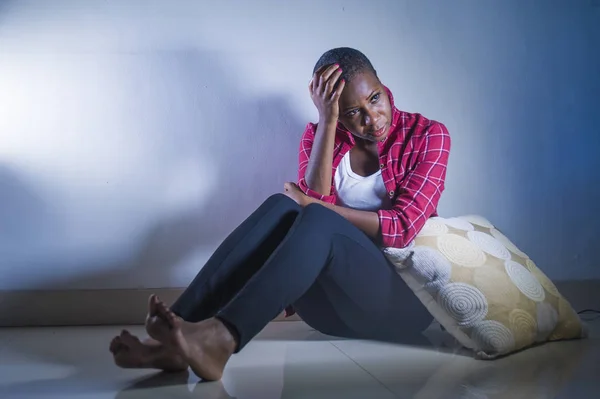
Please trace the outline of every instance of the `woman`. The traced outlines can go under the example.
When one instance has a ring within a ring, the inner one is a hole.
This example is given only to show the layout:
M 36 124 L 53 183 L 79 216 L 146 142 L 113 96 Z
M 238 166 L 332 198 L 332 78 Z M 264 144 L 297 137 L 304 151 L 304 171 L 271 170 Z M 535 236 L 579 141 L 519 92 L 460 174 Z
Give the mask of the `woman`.
M 411 242 L 429 217 L 436 215 L 436 208 L 443 189 L 450 146 L 449 134 L 443 124 L 396 109 L 391 92 L 381 83 L 374 68 L 364 54 L 348 47 L 327 51 L 317 62 L 309 86 L 310 95 L 319 113 L 319 124 L 308 123 L 300 144 L 298 184 L 285 183 L 284 193 L 271 196 L 223 242 L 175 304 L 169 308 L 155 296 L 150 297 L 146 328 L 150 338 L 142 342 L 124 330 L 110 345 L 116 364 L 122 367 L 144 367 L 175 371 L 190 368 L 204 380 L 220 380 L 228 359 L 240 350 L 285 308 L 287 316 L 295 311 L 310 326 L 326 334 L 354 338 L 394 340 L 410 329 L 417 332 L 425 327 L 432 319 L 382 254 L 381 247 L 405 247 Z

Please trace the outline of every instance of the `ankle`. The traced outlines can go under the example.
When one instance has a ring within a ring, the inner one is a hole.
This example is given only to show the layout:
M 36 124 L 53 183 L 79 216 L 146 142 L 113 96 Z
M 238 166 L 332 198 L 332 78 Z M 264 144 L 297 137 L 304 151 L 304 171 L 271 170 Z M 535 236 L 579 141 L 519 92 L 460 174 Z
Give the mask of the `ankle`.
M 228 321 L 218 317 L 213 317 L 214 321 L 217 328 L 217 336 L 221 339 L 223 344 L 227 349 L 230 353 L 234 353 L 238 346 L 239 342 L 239 334 L 236 327 Z

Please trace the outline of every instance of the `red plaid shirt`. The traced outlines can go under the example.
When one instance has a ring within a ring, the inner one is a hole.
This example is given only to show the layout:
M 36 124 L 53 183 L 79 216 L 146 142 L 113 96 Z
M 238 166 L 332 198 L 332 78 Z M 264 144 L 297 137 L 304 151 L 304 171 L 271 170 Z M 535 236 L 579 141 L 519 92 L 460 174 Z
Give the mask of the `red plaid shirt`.
M 437 215 L 437 205 L 443 191 L 451 142 L 448 131 L 443 124 L 426 118 L 419 114 L 413 114 L 401 111 L 395 107 L 392 93 L 386 88 L 392 108 L 392 121 L 389 135 L 384 141 L 378 143 L 379 159 L 385 186 L 393 205 L 391 209 L 382 209 L 377 212 L 380 222 L 383 247 L 395 247 L 402 248 L 411 243 L 429 218 Z M 312 197 L 336 205 L 337 199 L 334 178 L 336 170 L 343 157 L 355 144 L 354 136 L 338 122 L 335 139 L 332 169 L 332 182 L 330 195 L 324 196 L 312 190 L 307 185 L 305 175 L 316 131 L 317 125 L 309 122 L 301 139 L 299 157 L 298 185 L 303 192 Z

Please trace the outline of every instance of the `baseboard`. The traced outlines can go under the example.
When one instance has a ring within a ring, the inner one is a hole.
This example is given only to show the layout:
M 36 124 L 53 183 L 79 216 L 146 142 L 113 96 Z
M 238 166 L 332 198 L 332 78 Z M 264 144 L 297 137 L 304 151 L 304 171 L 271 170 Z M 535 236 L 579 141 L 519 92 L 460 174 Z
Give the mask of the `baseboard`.
M 147 307 L 147 300 L 151 293 L 155 293 L 167 303 L 173 303 L 184 289 L 170 288 L 162 289 L 121 289 L 89 290 L 33 291 L 0 291 L 0 326 L 4 327 L 15 326 L 69 326 L 92 325 L 135 325 L 143 323 Z M 559 290 L 569 301 L 576 311 L 589 308 L 600 309 L 600 280 L 578 280 L 576 281 L 557 281 L 556 285 Z M 287 318 L 280 315 L 273 321 L 296 321 L 301 320 L 297 315 Z
M 93 325 L 134 325 L 143 324 L 147 309 L 147 301 L 149 296 L 154 293 L 167 303 L 173 303 L 184 289 L 170 288 L 162 289 L 122 289 L 88 290 L 32 291 L 0 291 L 0 326 L 4 327 L 25 326 L 70 326 Z M 280 315 L 273 321 L 292 321 L 299 320 L 297 315 L 287 318 Z

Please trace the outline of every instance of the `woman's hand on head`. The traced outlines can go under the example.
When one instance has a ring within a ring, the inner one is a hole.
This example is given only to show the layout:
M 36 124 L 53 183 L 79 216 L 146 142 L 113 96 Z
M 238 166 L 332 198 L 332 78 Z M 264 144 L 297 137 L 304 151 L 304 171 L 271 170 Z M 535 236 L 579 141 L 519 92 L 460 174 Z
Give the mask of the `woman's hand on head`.
M 283 194 L 287 196 L 293 200 L 298 204 L 303 207 L 310 203 L 310 197 L 303 193 L 300 189 L 295 183 L 291 182 L 285 182 L 284 185 L 284 190 Z
M 309 84 L 309 91 L 314 104 L 318 110 L 320 122 L 336 122 L 339 116 L 339 107 L 338 102 L 345 85 L 343 78 L 335 88 L 335 86 L 340 78 L 342 71 L 336 63 L 335 65 L 326 66 L 318 70 L 313 76 Z

